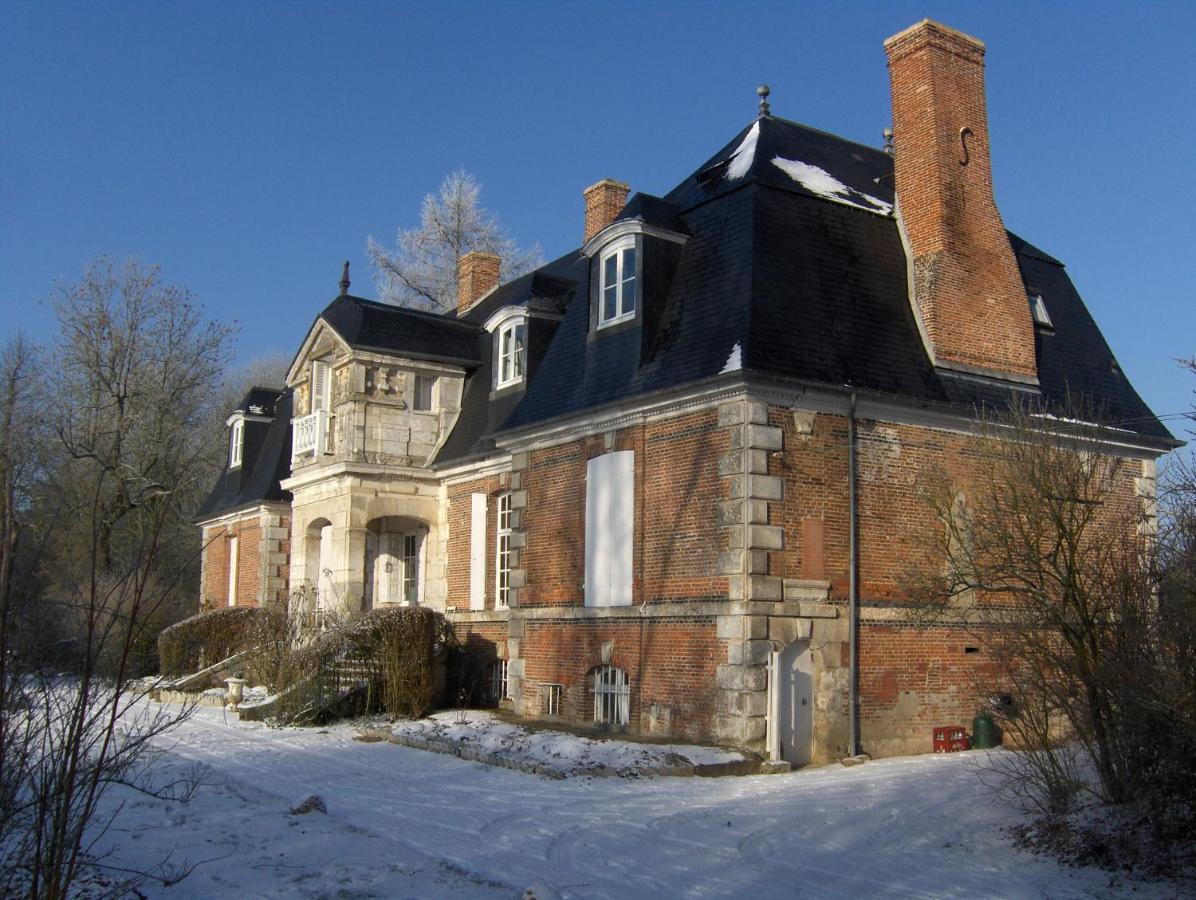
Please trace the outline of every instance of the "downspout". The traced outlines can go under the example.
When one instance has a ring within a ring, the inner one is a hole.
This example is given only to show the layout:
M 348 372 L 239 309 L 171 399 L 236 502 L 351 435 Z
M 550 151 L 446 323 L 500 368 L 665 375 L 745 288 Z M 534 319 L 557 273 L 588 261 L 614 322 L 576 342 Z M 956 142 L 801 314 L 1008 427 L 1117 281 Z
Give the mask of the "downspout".
M 850 396 L 848 414 L 849 555 L 849 723 L 850 727 L 848 756 L 860 756 L 859 715 L 859 662 L 858 658 L 859 620 L 857 495 L 856 434 L 856 417 L 857 393 L 853 391 Z

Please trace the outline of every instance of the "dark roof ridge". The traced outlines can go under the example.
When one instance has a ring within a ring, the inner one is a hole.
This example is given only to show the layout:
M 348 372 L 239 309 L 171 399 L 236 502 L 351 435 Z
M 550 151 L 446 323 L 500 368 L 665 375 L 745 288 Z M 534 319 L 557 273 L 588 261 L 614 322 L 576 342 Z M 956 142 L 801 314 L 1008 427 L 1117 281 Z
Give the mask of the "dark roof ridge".
M 799 127 L 861 148 L 876 154 L 886 156 L 890 155 L 883 149 L 851 139 L 838 134 L 803 123 L 795 120 L 773 115 L 761 118 L 769 118 L 779 122 Z
M 440 322 L 470 326 L 472 330 L 480 327 L 466 320 L 453 317 L 446 313 L 438 313 L 381 301 L 368 299 L 346 294 L 337 296 L 320 314 L 319 318 L 336 302 L 343 299 L 366 304 L 381 310 L 394 311 L 431 319 Z

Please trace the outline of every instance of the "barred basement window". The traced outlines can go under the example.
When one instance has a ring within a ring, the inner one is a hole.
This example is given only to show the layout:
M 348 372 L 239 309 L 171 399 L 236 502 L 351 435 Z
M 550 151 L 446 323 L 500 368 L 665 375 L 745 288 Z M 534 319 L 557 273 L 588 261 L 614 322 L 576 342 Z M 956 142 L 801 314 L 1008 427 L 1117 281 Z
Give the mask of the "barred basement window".
M 599 724 L 622 725 L 629 725 L 629 680 L 627 674 L 621 669 L 607 664 L 594 669 L 594 721 Z
M 543 703 L 543 715 L 551 717 L 556 717 L 560 715 L 560 708 L 563 689 L 563 685 L 556 683 L 542 683 L 540 686 Z
M 508 667 L 508 660 L 499 659 L 492 664 L 491 677 L 491 697 L 497 702 L 509 698 Z

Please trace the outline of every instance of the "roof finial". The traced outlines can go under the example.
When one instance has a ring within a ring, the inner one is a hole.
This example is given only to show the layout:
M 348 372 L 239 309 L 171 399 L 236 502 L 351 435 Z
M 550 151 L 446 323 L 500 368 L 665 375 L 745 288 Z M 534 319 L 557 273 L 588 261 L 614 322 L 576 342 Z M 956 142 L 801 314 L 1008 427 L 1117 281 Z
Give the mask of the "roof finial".
M 884 139 L 884 152 L 892 156 L 894 152 L 894 134 L 891 128 L 885 127 L 882 132 Z
M 770 94 L 770 87 L 766 84 L 761 84 L 755 91 L 760 98 L 759 107 L 759 116 L 770 116 L 770 106 L 767 99 Z
M 343 265 L 341 279 L 339 284 L 342 295 L 347 295 L 350 286 L 349 273 L 349 262 L 347 259 Z

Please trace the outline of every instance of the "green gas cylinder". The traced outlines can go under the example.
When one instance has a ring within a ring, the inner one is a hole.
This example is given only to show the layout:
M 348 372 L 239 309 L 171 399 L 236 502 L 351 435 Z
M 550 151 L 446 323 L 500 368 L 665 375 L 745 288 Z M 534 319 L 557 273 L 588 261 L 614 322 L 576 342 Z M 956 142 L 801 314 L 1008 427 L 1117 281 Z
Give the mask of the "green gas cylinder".
M 972 731 L 973 735 L 972 744 L 972 749 L 990 749 L 998 745 L 998 741 L 995 723 L 990 713 L 985 710 L 980 710 L 972 721 Z

